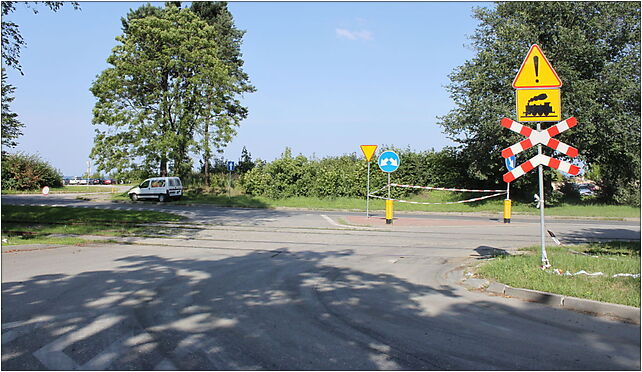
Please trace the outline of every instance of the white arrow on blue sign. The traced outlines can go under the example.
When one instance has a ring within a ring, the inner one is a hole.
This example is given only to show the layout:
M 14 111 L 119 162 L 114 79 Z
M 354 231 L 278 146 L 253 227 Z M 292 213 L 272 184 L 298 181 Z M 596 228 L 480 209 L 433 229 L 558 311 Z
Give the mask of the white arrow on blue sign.
M 230 171 L 234 171 L 235 169 L 235 162 L 233 161 L 228 161 L 227 164 L 227 170 Z
M 397 170 L 400 164 L 400 158 L 395 152 L 391 151 L 385 151 L 379 156 L 378 160 L 378 164 L 381 170 L 387 173 L 391 173 Z
M 514 155 L 507 158 L 505 158 L 505 163 L 507 168 L 509 172 L 516 168 L 516 156 Z

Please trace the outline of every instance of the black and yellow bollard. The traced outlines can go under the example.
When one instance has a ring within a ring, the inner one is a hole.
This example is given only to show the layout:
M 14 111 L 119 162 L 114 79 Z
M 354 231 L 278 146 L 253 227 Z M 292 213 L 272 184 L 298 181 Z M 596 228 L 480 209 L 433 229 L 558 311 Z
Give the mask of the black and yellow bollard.
M 505 199 L 504 202 L 504 223 L 510 223 L 511 215 L 511 200 L 509 199 Z
M 387 200 L 385 201 L 386 213 L 386 224 L 392 224 L 393 222 L 393 201 L 391 200 Z

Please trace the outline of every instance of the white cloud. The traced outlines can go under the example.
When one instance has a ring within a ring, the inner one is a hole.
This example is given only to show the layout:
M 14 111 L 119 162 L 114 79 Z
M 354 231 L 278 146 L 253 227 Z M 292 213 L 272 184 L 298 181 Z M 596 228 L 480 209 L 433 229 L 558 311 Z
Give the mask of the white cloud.
M 350 30 L 337 28 L 335 29 L 336 35 L 340 38 L 344 38 L 350 40 L 373 40 L 373 36 L 372 32 L 366 30 L 352 31 Z

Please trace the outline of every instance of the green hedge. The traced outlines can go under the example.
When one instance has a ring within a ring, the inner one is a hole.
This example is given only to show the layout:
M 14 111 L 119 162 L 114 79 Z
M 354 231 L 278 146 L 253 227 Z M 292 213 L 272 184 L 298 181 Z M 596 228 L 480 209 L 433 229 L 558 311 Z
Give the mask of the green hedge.
M 242 176 L 240 182 L 246 193 L 257 196 L 264 196 L 272 198 L 283 198 L 297 196 L 326 197 L 366 197 L 367 163 L 361 154 L 353 154 L 321 159 L 309 159 L 302 155 L 292 156 L 291 149 L 287 148 L 281 157 L 269 163 L 258 162 L 257 166 Z M 456 156 L 447 150 L 418 152 L 394 149 L 401 157 L 401 167 L 391 175 L 391 182 L 396 183 L 426 186 L 453 187 L 461 181 L 456 165 Z M 381 171 L 377 165 L 375 156 L 371 162 L 370 192 L 383 188 L 387 183 L 387 174 Z M 393 188 L 392 197 L 407 196 L 417 190 Z
M 36 155 L 31 155 L 23 153 L 17 153 L 15 154 L 2 154 L 2 188 L 8 190 L 35 190 L 44 186 L 57 187 L 62 187 L 62 174 L 48 163 Z

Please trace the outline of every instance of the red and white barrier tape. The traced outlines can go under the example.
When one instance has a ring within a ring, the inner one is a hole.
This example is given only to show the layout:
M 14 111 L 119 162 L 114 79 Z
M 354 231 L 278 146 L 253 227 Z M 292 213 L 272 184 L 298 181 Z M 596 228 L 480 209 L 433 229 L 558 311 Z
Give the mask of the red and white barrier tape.
M 507 191 L 503 190 L 487 190 L 467 189 L 445 188 L 434 187 L 422 186 L 404 185 L 391 183 L 390 186 L 392 186 L 406 188 L 426 189 L 431 190 L 449 191 L 464 192 L 483 192 L 487 193 L 490 192 L 500 193 L 504 193 Z
M 368 196 L 375 198 L 400 202 L 412 204 L 434 205 L 447 204 L 452 204 L 465 203 L 477 201 L 486 199 L 498 196 L 505 194 L 505 190 L 504 192 L 494 194 L 477 198 L 470 199 L 466 200 L 451 202 L 419 202 L 409 201 L 398 199 L 394 199 L 375 195 L 371 194 Z
M 424 189 L 446 191 L 471 192 L 495 192 L 495 194 L 485 196 L 466 200 L 451 202 L 417 202 L 398 199 L 393 199 L 376 195 L 375 194 L 387 188 L 387 185 L 367 196 L 370 197 L 412 204 L 431 205 L 456 204 L 478 201 L 506 194 L 506 190 L 478 190 L 464 189 L 444 188 L 420 186 L 393 184 L 391 182 L 390 186 L 398 187 L 411 188 Z
M 573 273 L 559 269 L 554 269 L 551 271 L 547 271 L 547 272 L 559 275 L 568 276 L 584 275 L 591 276 L 600 276 L 605 275 L 604 273 L 600 272 L 591 273 L 584 271 L 586 270 L 581 270 L 575 273 Z M 639 278 L 641 274 L 622 273 L 618 273 L 620 274 L 615 274 L 610 277 L 626 277 Z

